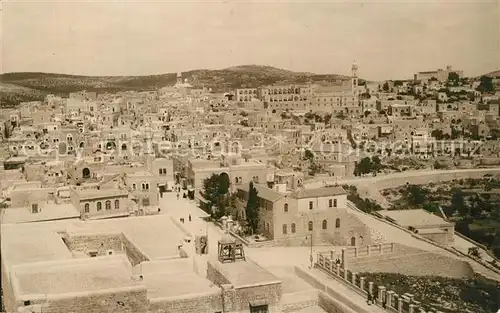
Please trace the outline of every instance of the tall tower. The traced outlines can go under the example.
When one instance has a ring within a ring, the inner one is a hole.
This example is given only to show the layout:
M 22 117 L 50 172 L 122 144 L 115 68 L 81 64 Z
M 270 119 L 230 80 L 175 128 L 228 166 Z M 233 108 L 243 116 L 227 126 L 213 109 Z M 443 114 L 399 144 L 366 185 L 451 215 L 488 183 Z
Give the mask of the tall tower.
M 352 90 L 353 94 L 357 93 L 358 83 L 358 67 L 355 61 L 354 61 L 351 68 L 352 72 Z
M 180 72 L 178 72 L 177 75 L 177 85 L 179 85 L 183 83 L 182 77 L 182 73 Z

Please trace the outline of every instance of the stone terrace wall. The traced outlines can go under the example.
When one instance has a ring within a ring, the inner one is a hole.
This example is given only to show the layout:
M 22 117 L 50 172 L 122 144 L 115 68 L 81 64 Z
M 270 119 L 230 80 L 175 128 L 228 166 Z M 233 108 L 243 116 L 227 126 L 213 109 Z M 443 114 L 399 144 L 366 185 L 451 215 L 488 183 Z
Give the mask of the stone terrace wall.
M 329 313 L 361 313 L 366 311 L 355 311 L 350 308 L 346 306 L 341 302 L 325 293 L 326 292 L 319 291 L 318 294 L 319 298 L 318 303 L 320 307 L 324 310 Z
M 69 235 L 64 237 L 64 240 L 69 249 L 73 251 L 80 251 L 85 252 L 89 250 L 96 250 L 98 253 L 98 255 L 106 255 L 106 250 L 112 250 L 116 252 L 123 251 L 122 246 L 122 239 L 123 235 L 120 233 L 114 233 L 112 234 L 100 234 L 78 235 Z
M 100 313 L 109 312 L 118 313 L 141 312 L 147 312 L 149 308 L 149 302 L 147 298 L 147 292 L 144 286 L 118 289 L 112 289 L 101 292 L 89 293 L 70 294 L 57 298 L 49 298 L 47 302 L 43 305 L 43 313 Z M 25 313 L 40 312 L 40 305 L 46 301 L 42 299 L 30 306 L 22 307 L 20 312 Z M 20 307 L 24 303 L 19 303 Z
M 351 313 L 370 313 L 355 303 L 349 298 L 329 287 L 319 280 L 308 273 L 300 267 L 295 267 L 295 271 L 296 275 L 303 279 L 317 289 L 319 289 L 319 305 L 328 312 Z M 323 295 L 320 293 L 324 291 Z
M 308 290 L 299 292 L 283 294 L 281 301 L 282 305 L 281 306 L 283 313 L 290 313 L 294 312 L 299 311 L 306 308 L 316 306 L 318 305 L 318 290 Z
M 399 313 L 408 313 L 425 312 L 421 307 L 419 302 L 415 300 L 413 295 L 408 293 L 401 295 L 395 293 L 395 292 L 386 290 L 386 286 L 378 286 L 373 282 L 367 282 L 365 277 L 361 277 L 355 272 L 343 268 L 339 265 L 336 265 L 334 260 L 330 259 L 322 254 L 318 254 L 318 260 L 315 266 L 320 269 L 328 273 L 332 277 L 353 289 L 352 290 L 365 297 L 369 293 L 376 296 L 376 304 L 380 306 L 385 299 L 389 311 L 395 311 Z
M 453 278 L 459 278 L 472 277 L 474 272 L 469 263 L 431 252 L 422 252 L 422 253 L 406 255 L 398 255 L 392 256 L 388 255 L 375 258 L 371 258 L 361 259 L 348 263 L 348 268 L 354 272 L 387 273 L 395 273 L 412 276 L 443 276 Z
M 132 243 L 123 233 L 111 234 L 99 234 L 77 235 L 65 235 L 64 240 L 69 249 L 73 251 L 80 251 L 85 252 L 89 250 L 94 250 L 98 252 L 98 255 L 106 255 L 108 250 L 112 250 L 115 252 L 124 252 L 133 266 L 134 266 L 144 261 L 148 261 L 147 256 L 142 253 L 137 246 Z
M 213 292 L 204 294 L 194 294 L 183 297 L 160 298 L 150 300 L 150 312 L 175 313 L 188 313 L 223 312 L 222 298 L 220 289 Z

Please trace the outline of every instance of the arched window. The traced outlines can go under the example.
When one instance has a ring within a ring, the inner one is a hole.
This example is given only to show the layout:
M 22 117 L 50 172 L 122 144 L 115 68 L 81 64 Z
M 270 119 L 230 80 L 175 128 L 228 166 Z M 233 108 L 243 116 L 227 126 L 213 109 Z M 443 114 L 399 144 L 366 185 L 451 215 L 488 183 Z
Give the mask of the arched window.
M 284 204 L 284 212 L 288 212 L 288 204 L 286 204 L 288 203 Z
M 108 200 L 105 202 L 105 206 L 106 210 L 111 210 L 111 202 L 112 201 Z
M 132 185 L 132 189 L 135 190 L 136 190 L 136 185 L 134 182 Z
M 338 228 L 340 228 L 340 220 L 341 219 L 337 218 L 335 223 L 335 227 Z
M 283 234 L 287 234 L 287 225 L 285 224 L 283 224 Z
M 313 230 L 313 223 L 314 222 L 310 221 L 308 223 L 308 230 L 311 231 Z
M 323 220 L 322 223 L 322 229 L 325 230 L 327 229 L 327 220 Z
M 84 213 L 89 213 L 90 209 L 90 207 L 89 203 L 85 203 L 84 206 Z
M 296 232 L 296 227 L 295 223 L 292 223 L 291 226 L 291 232 L 294 233 Z
M 97 202 L 97 211 L 101 211 L 102 209 L 102 203 L 101 202 Z
M 117 211 L 120 207 L 120 202 L 117 198 L 117 200 L 115 200 L 114 205 L 114 206 Z
M 147 189 L 146 188 L 144 183 L 141 184 L 142 190 L 143 190 Z
M 145 184 L 146 190 L 149 190 L 149 183 L 147 183 Z

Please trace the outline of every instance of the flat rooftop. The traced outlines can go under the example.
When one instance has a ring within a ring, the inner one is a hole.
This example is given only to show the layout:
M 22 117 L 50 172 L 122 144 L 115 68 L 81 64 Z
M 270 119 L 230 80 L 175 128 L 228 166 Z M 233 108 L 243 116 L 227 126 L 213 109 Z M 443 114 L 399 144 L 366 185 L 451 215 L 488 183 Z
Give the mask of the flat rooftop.
M 148 298 L 153 298 L 174 297 L 191 294 L 196 294 L 212 292 L 216 292 L 220 289 L 215 286 L 208 280 L 197 275 L 193 272 L 190 273 L 186 272 L 185 273 L 169 274 L 157 273 L 153 275 L 146 275 L 145 273 L 143 283 L 147 288 Z
M 414 210 L 387 210 L 380 213 L 396 221 L 396 223 L 404 227 L 412 226 L 417 228 L 420 227 L 429 227 L 439 225 L 452 225 L 448 222 L 442 218 L 438 216 L 428 212 L 422 209 L 416 209 Z
M 20 294 L 24 295 L 49 294 L 59 294 L 100 290 L 106 289 L 119 288 L 138 285 L 132 278 L 130 269 L 122 259 L 116 258 L 105 257 L 97 259 L 85 259 L 86 262 L 66 262 L 55 262 L 52 266 L 49 264 L 43 264 L 35 266 L 28 265 L 24 268 L 22 266 L 14 270 L 14 276 L 16 277 Z
M 59 232 L 96 234 L 111 233 L 122 233 L 143 253 L 152 260 L 171 257 L 179 255 L 177 246 L 185 237 L 181 230 L 174 224 L 168 215 L 155 215 L 151 216 L 85 221 L 72 219 L 33 223 L 1 224 L 1 258 L 9 265 L 56 260 L 61 260 L 73 258 L 71 251 L 65 245 Z
M 270 272 L 265 269 L 247 257 L 245 261 L 241 260 L 234 262 L 222 263 L 215 259 L 211 260 L 210 263 L 216 267 L 223 276 L 232 284 L 236 287 L 241 286 L 262 284 L 269 283 L 277 283 L 281 281 Z
M 25 207 L 11 208 L 4 209 L 1 218 L 0 216 L 0 221 L 2 224 L 9 223 L 20 223 L 33 222 L 55 220 L 59 219 L 80 218 L 80 212 L 70 203 L 57 204 L 55 203 L 50 203 L 45 205 L 42 210 L 38 213 L 31 213 L 29 208 Z

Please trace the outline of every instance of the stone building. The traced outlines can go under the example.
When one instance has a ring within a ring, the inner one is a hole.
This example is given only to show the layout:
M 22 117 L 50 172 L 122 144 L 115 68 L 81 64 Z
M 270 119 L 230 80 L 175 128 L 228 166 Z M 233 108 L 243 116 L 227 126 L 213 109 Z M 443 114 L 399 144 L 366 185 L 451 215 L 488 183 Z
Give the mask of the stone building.
M 347 212 L 347 193 L 340 187 L 335 187 L 315 189 L 304 189 L 299 187 L 294 190 L 287 189 L 287 185 L 283 183 L 275 185 L 273 189 L 255 183 L 260 209 L 260 231 L 270 239 L 285 245 L 306 245 L 311 243 L 311 237 L 314 244 L 318 244 L 326 242 L 338 245 L 357 245 L 368 244 L 371 240 L 369 231 L 357 218 Z M 239 189 L 239 196 L 246 200 L 248 196 L 248 189 Z

